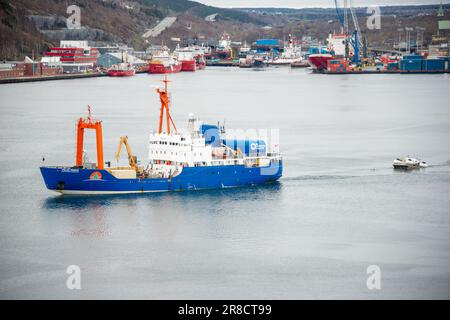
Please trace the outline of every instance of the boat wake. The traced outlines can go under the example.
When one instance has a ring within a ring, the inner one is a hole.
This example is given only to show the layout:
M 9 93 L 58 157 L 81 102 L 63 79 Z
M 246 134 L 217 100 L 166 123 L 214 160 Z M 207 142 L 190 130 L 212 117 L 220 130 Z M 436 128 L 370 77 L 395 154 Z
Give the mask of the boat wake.
M 342 175 L 302 175 L 304 176 L 286 177 L 281 178 L 281 181 L 296 181 L 315 180 L 335 180 L 348 179 L 355 178 L 358 176 Z
M 438 164 L 431 164 L 427 167 L 446 167 L 450 166 L 450 159 L 442 163 Z

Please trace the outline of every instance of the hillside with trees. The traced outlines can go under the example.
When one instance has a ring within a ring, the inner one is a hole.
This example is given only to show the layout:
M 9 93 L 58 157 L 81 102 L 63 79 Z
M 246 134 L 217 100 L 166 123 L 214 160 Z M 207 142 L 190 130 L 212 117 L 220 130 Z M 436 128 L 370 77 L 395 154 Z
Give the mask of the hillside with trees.
M 338 31 L 340 27 L 336 15 L 336 10 L 331 8 L 293 9 L 267 8 L 228 9 L 218 8 L 187 0 L 140 0 L 130 1 L 108 0 L 0 0 L 0 59 L 13 60 L 33 55 L 37 57 L 62 39 L 89 40 L 98 43 L 117 43 L 129 45 L 138 50 L 143 50 L 151 44 L 165 44 L 172 47 L 176 45 L 171 38 L 212 40 L 220 38 L 223 33 L 228 33 L 233 40 L 251 42 L 258 38 L 277 38 L 284 39 L 289 33 L 298 37 L 307 36 L 324 41 L 330 31 Z M 437 30 L 437 22 L 436 13 L 439 5 L 425 6 L 382 7 L 382 30 L 365 30 L 367 16 L 365 8 L 358 8 L 356 12 L 363 31 L 367 31 L 367 38 L 370 45 L 378 47 L 389 46 L 398 39 L 397 29 L 405 26 L 414 27 L 418 26 L 426 28 L 425 38 L 430 39 Z M 66 28 L 67 6 L 76 4 L 81 10 L 81 29 L 70 30 Z M 164 18 L 174 15 L 177 19 L 173 25 L 154 38 L 146 39 L 141 36 L 155 26 Z M 205 17 L 216 13 L 214 22 L 205 21 Z M 449 19 L 450 5 L 446 5 L 444 19 Z

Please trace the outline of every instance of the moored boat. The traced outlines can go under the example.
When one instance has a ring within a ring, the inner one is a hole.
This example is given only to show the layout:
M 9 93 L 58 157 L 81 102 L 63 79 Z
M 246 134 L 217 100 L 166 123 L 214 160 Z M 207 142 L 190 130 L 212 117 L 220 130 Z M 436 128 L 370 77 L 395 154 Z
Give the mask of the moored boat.
M 297 46 L 294 42 L 294 38 L 290 35 L 289 34 L 288 46 L 285 46 L 282 53 L 279 57 L 272 59 L 269 63 L 269 64 L 274 65 L 279 65 L 277 66 L 285 65 L 289 66 L 293 63 L 299 62 L 303 60 L 303 58 L 301 52 L 301 47 Z
M 190 46 L 192 47 L 178 48 L 175 51 L 177 58 L 182 64 L 181 71 L 193 71 L 205 69 L 206 65 L 205 58 L 204 60 L 205 50 L 203 47 L 195 46 Z
M 233 59 L 233 50 L 231 46 L 231 42 L 230 37 L 228 34 L 224 34 L 221 38 L 217 47 L 213 51 L 213 55 L 214 57 L 222 60 Z
M 291 63 L 290 66 L 292 68 L 306 68 L 310 67 L 310 65 L 307 61 L 303 60 L 299 60 L 301 61 L 296 61 Z
M 172 56 L 167 53 L 156 56 L 153 57 L 149 64 L 149 73 L 159 74 L 176 73 L 180 72 L 182 69 L 182 63 Z
M 328 35 L 327 41 L 327 45 L 326 52 L 322 52 L 322 50 L 319 46 L 318 51 L 320 52 L 308 55 L 308 60 L 310 63 L 312 68 L 321 71 L 326 70 L 328 66 L 328 61 L 337 59 L 346 56 L 346 46 L 345 44 L 348 39 L 348 35 L 341 33 L 334 33 Z M 353 50 L 350 45 L 348 54 L 353 56 Z
M 263 58 L 265 57 L 257 56 L 253 58 L 252 63 L 251 65 L 254 70 L 264 70 L 262 69 L 268 66 L 268 65 L 267 61 Z
M 334 56 L 330 54 L 325 54 L 319 53 L 321 54 L 313 54 L 308 56 L 308 60 L 312 68 L 317 70 L 319 71 L 326 70 L 328 65 L 328 61 L 333 59 Z
M 119 63 L 114 65 L 107 71 L 108 76 L 115 77 L 121 77 L 134 76 L 136 72 L 136 71 L 132 65 L 128 63 Z
M 181 63 L 182 64 L 181 71 L 192 71 L 192 72 L 197 70 L 197 66 L 196 61 L 194 57 L 194 52 L 188 48 L 187 48 L 183 50 L 179 49 L 174 52 L 177 54 L 177 58 Z

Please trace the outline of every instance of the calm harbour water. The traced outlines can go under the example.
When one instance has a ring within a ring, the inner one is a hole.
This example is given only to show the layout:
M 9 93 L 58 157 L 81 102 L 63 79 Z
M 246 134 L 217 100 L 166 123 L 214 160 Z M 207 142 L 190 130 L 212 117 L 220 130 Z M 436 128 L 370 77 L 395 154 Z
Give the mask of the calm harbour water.
M 331 76 L 311 74 L 306 70 L 272 68 L 261 72 L 232 68 L 211 68 L 193 74 L 182 73 L 171 76 L 172 114 L 178 127 L 185 127 L 188 113 L 193 112 L 206 122 L 226 121 L 228 128 L 275 128 L 280 130 L 280 143 L 284 158 L 284 176 L 278 184 L 249 188 L 124 196 L 62 197 L 46 190 L 38 169 L 44 155 L 48 166 L 74 163 L 76 118 L 85 114 L 88 103 L 104 125 L 105 160 L 113 160 L 121 135 L 128 135 L 132 149 L 141 160 L 147 157 L 147 134 L 157 126 L 159 101 L 155 90 L 162 76 L 145 74 L 126 79 L 102 78 L 0 85 L 0 298 L 89 298 L 212 299 L 383 298 L 450 298 L 450 75 L 373 75 Z M 404 155 L 419 157 L 432 165 L 427 169 L 408 173 L 392 171 L 392 159 Z M 81 267 L 81 290 L 68 290 L 66 269 L 70 264 Z M 370 265 L 379 265 L 382 274 L 380 290 L 368 290 L 366 268 Z M 95 159 L 93 137 L 90 133 L 87 148 Z

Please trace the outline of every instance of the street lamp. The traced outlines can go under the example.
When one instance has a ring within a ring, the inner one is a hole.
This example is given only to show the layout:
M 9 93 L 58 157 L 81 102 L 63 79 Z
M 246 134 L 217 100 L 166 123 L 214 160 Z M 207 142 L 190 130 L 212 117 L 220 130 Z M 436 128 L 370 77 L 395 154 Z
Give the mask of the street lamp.
M 423 49 L 424 35 L 424 31 L 427 29 L 422 27 L 417 26 L 416 28 L 417 34 L 416 45 L 417 49 L 419 45 L 419 38 L 420 40 L 420 51 L 424 50 Z
M 410 47 L 410 39 L 411 31 L 415 30 L 414 29 L 410 27 L 405 27 L 406 32 L 407 44 L 407 48 L 408 54 L 412 53 L 410 51 L 411 48 Z
M 400 46 L 401 40 L 401 35 L 404 30 L 402 29 L 404 28 L 398 28 L 397 30 L 399 33 L 398 49 L 399 55 L 401 54 L 401 50 Z

